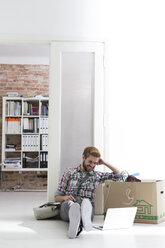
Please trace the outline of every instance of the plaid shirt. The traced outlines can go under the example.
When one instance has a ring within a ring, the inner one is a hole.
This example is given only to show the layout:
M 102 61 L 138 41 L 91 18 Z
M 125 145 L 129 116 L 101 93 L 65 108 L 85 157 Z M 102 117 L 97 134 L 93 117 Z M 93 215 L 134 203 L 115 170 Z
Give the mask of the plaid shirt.
M 121 174 L 117 174 L 106 172 L 106 173 L 95 171 L 93 171 L 89 172 L 89 176 L 86 180 L 86 181 L 81 184 L 78 191 L 77 185 L 79 185 L 80 181 L 86 176 L 86 172 L 84 172 L 80 169 L 80 165 L 76 168 L 70 168 L 66 169 L 63 175 L 59 184 L 58 190 L 57 190 L 55 195 L 68 195 L 79 196 L 82 198 L 89 198 L 92 202 L 94 201 L 96 188 L 98 187 L 99 183 L 103 183 L 105 180 L 122 181 L 123 181 L 123 177 Z

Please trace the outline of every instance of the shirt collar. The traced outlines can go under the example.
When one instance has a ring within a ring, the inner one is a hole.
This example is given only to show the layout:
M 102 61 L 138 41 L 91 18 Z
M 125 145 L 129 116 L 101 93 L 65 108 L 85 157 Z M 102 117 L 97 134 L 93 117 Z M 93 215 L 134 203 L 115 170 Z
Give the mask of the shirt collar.
M 79 172 L 83 172 L 81 169 L 81 163 L 77 168 L 78 173 Z M 94 173 L 94 171 L 90 171 L 89 174 L 92 176 Z
M 81 170 L 81 163 L 77 168 L 78 173 L 79 172 L 83 172 Z

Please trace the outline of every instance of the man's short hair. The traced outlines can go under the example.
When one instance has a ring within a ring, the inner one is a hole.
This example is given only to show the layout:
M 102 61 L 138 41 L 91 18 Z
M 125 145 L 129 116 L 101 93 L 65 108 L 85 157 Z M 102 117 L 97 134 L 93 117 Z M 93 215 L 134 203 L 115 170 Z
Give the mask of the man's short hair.
M 96 147 L 90 146 L 91 147 L 86 147 L 84 150 L 83 154 L 85 157 L 85 159 L 89 157 L 91 155 L 98 158 L 99 157 L 101 157 L 101 155 L 99 151 Z

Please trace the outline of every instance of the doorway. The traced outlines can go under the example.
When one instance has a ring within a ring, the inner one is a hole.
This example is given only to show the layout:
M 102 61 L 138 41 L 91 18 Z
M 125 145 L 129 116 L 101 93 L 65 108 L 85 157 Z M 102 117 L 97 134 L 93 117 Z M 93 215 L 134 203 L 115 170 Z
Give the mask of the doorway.
M 81 156 L 84 146 L 93 145 L 99 148 L 99 149 L 104 157 L 104 73 L 104 43 L 100 42 L 76 42 L 66 41 L 64 42 L 47 40 L 42 42 L 36 40 L 28 42 L 17 40 L 12 42 L 10 39 L 10 44 L 7 43 L 8 48 L 13 45 L 18 48 L 20 46 L 24 51 L 26 46 L 29 48 L 29 44 L 34 47 L 33 54 L 37 54 L 37 46 L 46 46 L 49 52 L 49 57 L 48 59 L 50 63 L 49 68 L 49 137 L 48 180 L 48 201 L 54 201 L 54 194 L 58 184 L 59 177 L 66 167 L 75 166 L 81 162 Z M 1 44 L 6 46 L 5 41 Z M 37 57 L 42 57 L 39 53 Z M 26 54 L 30 54 L 28 50 Z

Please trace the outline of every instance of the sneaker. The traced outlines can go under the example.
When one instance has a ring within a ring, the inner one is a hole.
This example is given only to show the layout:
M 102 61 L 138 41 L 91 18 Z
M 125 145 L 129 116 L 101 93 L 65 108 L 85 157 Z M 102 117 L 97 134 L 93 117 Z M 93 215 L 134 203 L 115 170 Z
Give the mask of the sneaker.
M 68 237 L 71 238 L 75 238 L 77 235 L 80 223 L 80 205 L 77 203 L 73 203 L 70 208 L 69 211 L 69 222 Z
M 83 226 L 80 224 L 78 231 L 77 236 L 79 236 L 83 229 Z
M 92 205 L 89 199 L 85 198 L 84 198 L 81 205 L 81 214 L 83 226 L 86 231 L 90 231 L 92 228 L 92 219 L 91 221 L 92 213 Z

